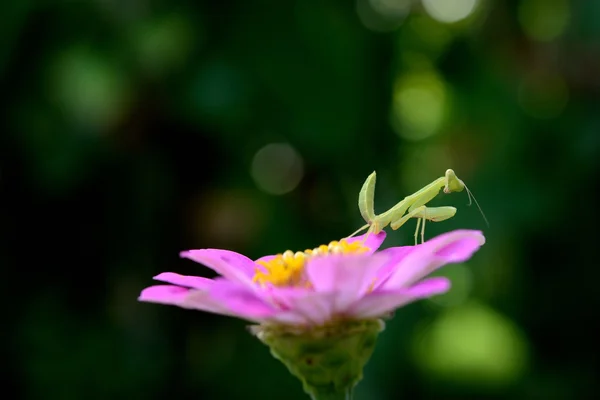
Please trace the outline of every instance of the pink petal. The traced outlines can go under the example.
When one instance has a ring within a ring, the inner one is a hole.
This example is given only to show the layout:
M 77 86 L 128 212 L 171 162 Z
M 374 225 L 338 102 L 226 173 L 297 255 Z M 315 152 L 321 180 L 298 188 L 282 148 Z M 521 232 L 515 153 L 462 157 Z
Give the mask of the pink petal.
M 143 290 L 138 300 L 148 302 L 179 306 L 183 308 L 199 310 L 223 315 L 236 317 L 255 322 L 263 322 L 276 314 L 277 310 L 255 296 L 251 291 L 239 284 L 223 279 L 212 281 L 208 291 L 204 290 L 189 289 L 178 286 L 165 285 L 153 286 Z M 292 320 L 289 316 L 283 315 L 278 318 L 284 320 Z
M 463 262 L 467 260 L 485 243 L 485 239 L 480 231 L 466 230 L 457 230 L 436 237 L 418 246 L 414 246 L 413 250 L 402 258 L 388 278 L 379 288 L 383 290 L 397 290 L 408 286 L 420 280 L 445 264 Z
M 245 256 L 238 253 L 226 250 L 212 249 L 203 249 L 199 250 L 193 250 L 185 251 L 180 253 L 181 257 L 188 258 L 204 265 L 212 269 L 229 280 L 243 283 L 247 285 L 252 285 L 251 279 L 254 276 L 256 265 L 253 261 Z
M 350 238 L 346 238 L 346 240 L 349 244 L 356 241 L 365 240 L 364 245 L 370 249 L 369 252 L 363 254 L 371 254 L 378 250 L 381 245 L 386 237 L 386 231 L 382 231 L 377 234 L 366 234 Z
M 312 289 L 301 287 L 266 287 L 256 293 L 265 301 L 276 306 L 278 308 L 284 310 L 291 310 L 294 306 L 296 299 L 304 296 L 308 293 L 312 293 Z
M 352 303 L 363 296 L 374 282 L 376 274 L 389 259 L 386 255 L 380 253 L 372 255 L 361 254 L 351 255 L 334 255 L 323 257 L 316 257 L 309 260 L 306 267 L 306 273 L 316 292 L 337 294 L 330 299 L 333 301 L 332 308 L 333 313 L 343 312 Z
M 301 314 L 295 311 L 280 311 L 271 316 L 263 318 L 266 322 L 277 323 L 287 325 L 303 326 L 311 324 L 309 320 Z
M 181 305 L 189 293 L 189 289 L 177 286 L 167 285 L 158 285 L 156 286 L 152 286 L 147 288 L 142 291 L 138 299 L 140 301 L 149 302 L 172 305 Z
M 273 304 L 276 304 L 282 311 L 276 316 L 279 317 L 282 313 L 287 313 L 302 325 L 309 325 L 322 324 L 332 319 L 335 313 L 334 308 L 336 293 L 326 293 L 316 292 L 310 289 L 295 287 L 273 287 L 262 292 L 262 297 Z
M 278 311 L 277 308 L 267 302 L 257 294 L 257 292 L 243 285 L 237 284 L 233 282 L 222 280 L 214 283 L 209 290 L 211 298 L 221 304 L 225 308 L 246 319 L 263 319 L 272 316 Z
M 417 246 L 402 246 L 398 247 L 387 248 L 377 253 L 385 255 L 390 259 L 377 271 L 375 283 L 373 290 L 377 290 L 389 277 L 397 268 L 400 262 L 409 254 L 417 248 Z
M 307 291 L 303 293 L 298 293 L 294 296 L 290 296 L 288 299 L 292 312 L 299 315 L 305 320 L 312 325 L 319 325 L 331 320 L 335 313 L 334 308 L 336 293 L 329 293 L 309 292 Z
M 206 289 L 212 284 L 213 280 L 201 277 L 191 276 L 186 276 L 170 272 L 164 272 L 154 277 L 153 279 L 164 282 L 189 288 L 202 289 Z
M 310 313 L 302 312 L 303 306 L 297 307 L 300 300 L 313 292 L 307 288 L 297 287 L 271 287 L 255 292 L 266 302 L 271 304 L 279 310 L 273 317 L 269 317 L 269 321 L 297 325 L 306 325 L 311 323 Z
M 232 316 L 242 318 L 246 317 L 240 315 L 233 310 L 228 309 L 225 305 L 212 297 L 209 292 L 198 290 L 191 290 L 181 307 L 204 311 L 228 316 Z M 261 321 L 257 318 L 245 318 L 254 321 Z
M 359 318 L 376 318 L 419 299 L 426 298 L 447 292 L 450 288 L 450 282 L 447 278 L 441 277 L 436 277 L 424 280 L 409 288 L 392 291 L 379 291 L 369 294 L 358 301 L 350 310 L 352 317 Z
M 206 292 L 177 286 L 165 285 L 158 285 L 144 289 L 138 299 L 140 301 L 179 306 L 183 308 L 200 310 L 215 313 L 227 315 L 235 315 L 210 298 Z

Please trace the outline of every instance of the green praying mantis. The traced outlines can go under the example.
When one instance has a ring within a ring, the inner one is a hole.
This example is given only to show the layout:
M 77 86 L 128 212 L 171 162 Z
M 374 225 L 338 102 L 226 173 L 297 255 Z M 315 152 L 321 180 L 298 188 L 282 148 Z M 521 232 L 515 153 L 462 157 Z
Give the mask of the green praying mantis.
M 453 217 L 456 213 L 456 208 L 448 206 L 438 207 L 425 207 L 427 203 L 436 197 L 442 189 L 447 194 L 466 190 L 469 197 L 469 206 L 474 200 L 485 221 L 489 225 L 487 220 L 475 198 L 462 180 L 458 178 L 452 169 L 448 169 L 445 174 L 413 194 L 406 197 L 386 212 L 376 215 L 374 209 L 374 194 L 376 179 L 376 172 L 369 175 L 362 187 L 359 194 L 358 204 L 361 215 L 367 223 L 349 236 L 353 236 L 367 228 L 368 230 L 365 239 L 371 234 L 377 234 L 390 224 L 392 229 L 396 230 L 403 225 L 411 218 L 417 218 L 417 225 L 414 236 L 417 245 L 419 229 L 421 227 L 421 241 L 424 242 L 425 222 L 428 220 L 434 222 L 443 221 Z

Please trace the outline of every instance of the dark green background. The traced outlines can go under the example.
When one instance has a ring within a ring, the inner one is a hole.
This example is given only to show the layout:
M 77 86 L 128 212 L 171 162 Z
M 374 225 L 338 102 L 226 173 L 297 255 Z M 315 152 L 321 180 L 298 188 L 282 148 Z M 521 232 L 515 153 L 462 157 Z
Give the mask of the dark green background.
M 441 270 L 456 283 L 450 294 L 401 309 L 386 327 L 356 395 L 356 399 L 483 398 L 513 399 L 592 398 L 599 393 L 597 311 L 598 253 L 600 128 L 600 1 L 480 1 L 473 15 L 455 24 L 438 23 L 417 0 L 404 20 L 381 5 L 403 2 L 379 1 L 257 0 L 235 1 L 41 1 L 4 1 L 0 6 L 1 135 L 0 140 L 0 262 L 3 267 L 3 392 L 29 399 L 304 399 L 300 385 L 239 320 L 136 301 L 139 292 L 161 271 L 212 276 L 209 270 L 177 257 L 181 249 L 213 247 L 232 249 L 252 257 L 315 246 L 347 235 L 362 224 L 355 202 L 361 183 L 372 170 L 378 171 L 376 206 L 379 212 L 453 168 L 473 191 L 491 223 L 489 228 L 464 193 L 438 197 L 432 204 L 457 206 L 458 214 L 450 221 L 428 224 L 427 237 L 456 228 L 484 229 L 488 242 L 468 263 Z M 283 157 L 266 160 L 268 170 L 255 180 L 251 171 L 255 154 L 269 143 L 288 143 L 302 159 L 302 179 L 291 192 L 275 196 L 256 183 L 270 175 L 276 187 L 290 182 Z M 398 231 L 389 231 L 385 246 L 412 244 L 413 221 Z

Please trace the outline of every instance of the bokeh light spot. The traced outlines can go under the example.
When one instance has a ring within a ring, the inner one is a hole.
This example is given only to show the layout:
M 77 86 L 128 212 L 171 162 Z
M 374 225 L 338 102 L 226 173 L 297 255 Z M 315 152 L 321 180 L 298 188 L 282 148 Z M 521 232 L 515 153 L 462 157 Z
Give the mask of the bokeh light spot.
M 384 16 L 395 17 L 405 17 L 410 10 L 411 0 L 369 0 L 372 7 L 375 11 Z
M 121 115 L 127 110 L 130 98 L 129 88 L 126 84 L 126 79 L 120 72 L 118 67 L 113 64 L 109 58 L 104 57 L 85 47 L 74 47 L 59 55 L 54 66 L 50 84 L 52 94 L 65 113 L 73 123 L 85 126 L 95 131 L 106 129 L 116 123 Z
M 268 193 L 275 195 L 281 195 L 290 192 L 298 185 L 302 178 L 303 174 L 303 162 L 301 157 L 293 147 L 285 143 L 271 143 L 260 149 L 255 155 L 252 162 L 251 170 L 251 174 L 258 187 Z
M 192 43 L 197 41 L 198 34 L 190 25 L 190 21 L 182 15 L 174 14 L 169 16 L 153 20 L 144 20 L 134 33 L 132 40 L 142 68 L 152 75 L 160 75 L 175 67 L 183 65 L 189 54 L 192 48 Z
M 448 106 L 446 85 L 436 74 L 429 72 L 403 75 L 395 84 L 392 109 L 392 124 L 396 132 L 405 139 L 416 141 L 424 139 L 438 132 L 444 121 Z
M 430 16 L 438 21 L 446 23 L 453 23 L 464 19 L 471 15 L 477 6 L 478 0 L 422 0 L 423 7 Z
M 445 311 L 432 325 L 425 327 L 416 333 L 414 349 L 417 363 L 426 374 L 468 385 L 480 385 L 494 387 L 509 385 L 522 376 L 526 369 L 528 357 L 528 347 L 526 339 L 523 334 L 513 322 L 489 307 L 480 303 L 471 302 Z
M 541 0 L 525 0 L 521 2 L 518 12 L 519 14 L 519 20 L 523 29 L 530 38 L 541 41 L 550 41 L 561 35 L 567 27 L 570 16 L 570 10 L 567 0 L 555 0 L 551 1 Z
M 518 101 L 520 105 L 526 113 L 536 118 L 543 119 L 553 118 L 559 116 L 563 111 L 568 103 L 569 93 L 567 84 L 561 76 L 554 74 L 537 73 L 537 74 L 526 77 L 522 82 L 519 88 L 518 95 Z
M 356 7 L 356 11 L 360 20 L 366 28 L 378 32 L 383 32 L 392 31 L 398 28 L 403 22 L 409 13 L 411 6 L 411 0 L 357 0 Z

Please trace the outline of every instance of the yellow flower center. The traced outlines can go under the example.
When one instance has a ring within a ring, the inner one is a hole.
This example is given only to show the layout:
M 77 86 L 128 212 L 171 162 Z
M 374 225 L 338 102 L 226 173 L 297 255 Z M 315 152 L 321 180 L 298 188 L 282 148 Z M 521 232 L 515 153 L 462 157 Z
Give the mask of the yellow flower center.
M 363 245 L 363 241 L 357 240 L 350 243 L 343 239 L 342 240 L 329 242 L 329 245 L 322 245 L 313 249 L 308 249 L 303 252 L 293 252 L 289 250 L 282 254 L 278 254 L 268 261 L 257 261 L 261 268 L 257 268 L 253 280 L 262 286 L 301 286 L 309 283 L 305 280 L 304 270 L 306 263 L 310 258 L 315 257 L 325 256 L 333 254 L 357 254 L 365 252 L 371 249 Z

